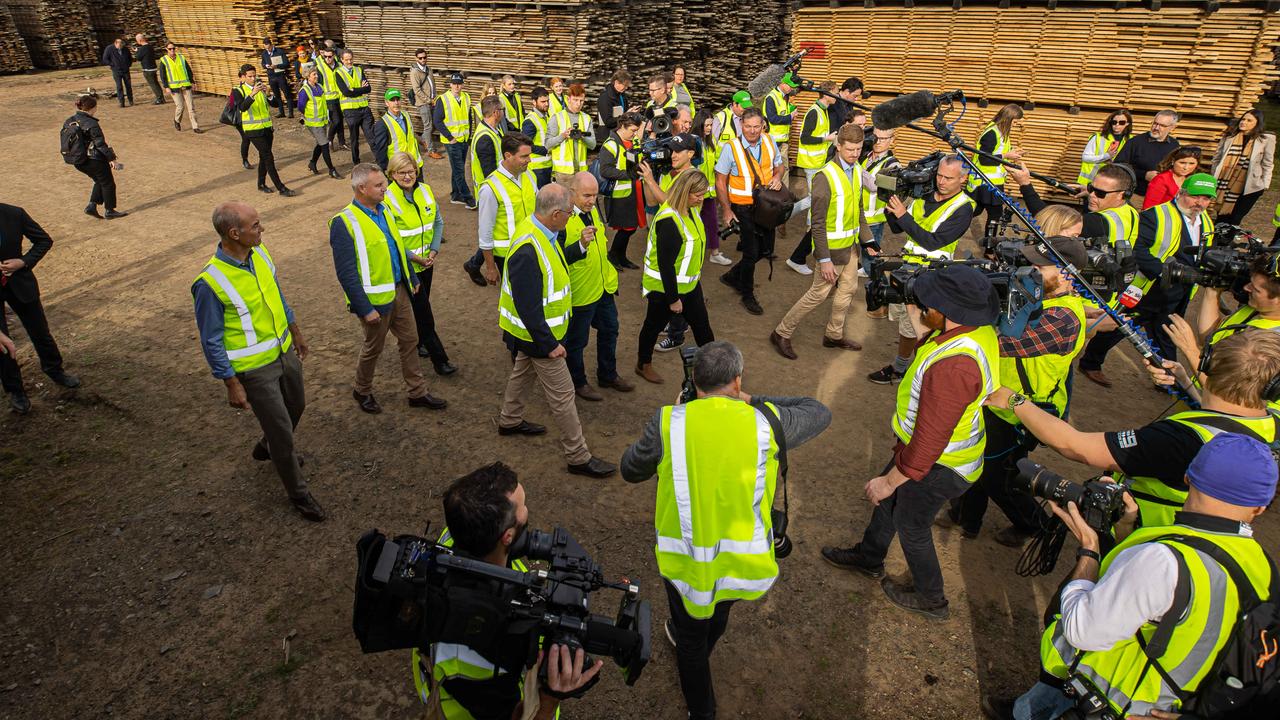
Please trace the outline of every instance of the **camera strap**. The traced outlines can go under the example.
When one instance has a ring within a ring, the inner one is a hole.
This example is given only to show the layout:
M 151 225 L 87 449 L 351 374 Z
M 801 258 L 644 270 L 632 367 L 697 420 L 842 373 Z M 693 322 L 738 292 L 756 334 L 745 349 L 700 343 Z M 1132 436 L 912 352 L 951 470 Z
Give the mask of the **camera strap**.
M 789 514 L 789 507 L 786 481 L 788 470 L 787 445 L 780 419 L 766 403 L 753 398 L 751 404 L 758 412 L 762 413 L 771 428 L 778 450 L 777 455 L 779 480 L 782 487 L 784 517 Z

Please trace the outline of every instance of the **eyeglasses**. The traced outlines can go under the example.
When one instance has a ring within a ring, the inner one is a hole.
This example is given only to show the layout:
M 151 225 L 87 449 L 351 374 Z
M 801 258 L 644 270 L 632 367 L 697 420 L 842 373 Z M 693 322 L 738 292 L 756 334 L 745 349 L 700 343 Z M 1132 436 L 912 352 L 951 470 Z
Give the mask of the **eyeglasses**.
M 177 49 L 173 46 L 168 46 L 167 45 L 166 50 L 174 50 Z
M 1087 184 L 1087 191 L 1100 199 L 1104 199 L 1110 194 L 1124 191 L 1120 190 L 1104 190 L 1097 187 L 1092 183 Z
M 419 55 L 415 57 L 418 60 L 425 60 L 427 56 L 423 55 Z
M 393 177 L 399 177 L 416 178 L 417 174 L 415 170 L 404 170 L 397 172 L 393 173 Z
M 1152 125 L 1153 129 L 1155 127 L 1166 129 L 1172 128 L 1176 123 L 1162 123 L 1153 120 Z

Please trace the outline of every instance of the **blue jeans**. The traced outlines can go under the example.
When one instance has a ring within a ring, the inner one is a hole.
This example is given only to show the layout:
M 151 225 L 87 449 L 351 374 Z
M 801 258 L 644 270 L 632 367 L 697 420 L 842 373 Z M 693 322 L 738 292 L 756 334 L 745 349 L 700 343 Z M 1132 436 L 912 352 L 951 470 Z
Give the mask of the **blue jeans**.
M 459 142 L 446 145 L 446 150 L 449 161 L 451 174 L 451 199 L 465 202 L 469 205 L 474 204 L 474 199 L 466 180 L 466 161 L 468 150 L 468 144 Z
M 1069 698 L 1059 689 L 1043 682 L 1037 682 L 1033 687 L 1016 700 L 1013 710 L 1014 720 L 1055 720 L 1074 706 L 1073 700 Z
M 616 364 L 616 344 L 619 332 L 618 314 L 614 297 L 606 292 L 599 300 L 588 305 L 574 307 L 563 342 L 566 352 L 566 363 L 576 388 L 587 384 L 583 353 L 589 341 L 591 328 L 595 328 L 597 332 L 596 357 L 598 382 L 607 383 L 618 379 Z

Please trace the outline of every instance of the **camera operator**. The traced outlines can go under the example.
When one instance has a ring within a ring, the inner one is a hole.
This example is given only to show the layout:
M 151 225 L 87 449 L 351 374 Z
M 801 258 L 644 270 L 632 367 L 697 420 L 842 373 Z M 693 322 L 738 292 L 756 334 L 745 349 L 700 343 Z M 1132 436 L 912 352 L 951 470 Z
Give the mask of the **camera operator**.
M 908 207 L 898 195 L 889 196 L 885 209 L 894 218 L 888 221 L 892 230 L 904 232 L 909 236 L 902 250 L 903 262 L 924 264 L 933 259 L 951 260 L 958 239 L 968 230 L 976 204 L 963 190 L 968 173 L 963 160 L 957 156 L 948 156 L 939 163 L 936 173 L 936 191 L 930 195 L 913 200 Z M 916 349 L 916 333 L 904 305 L 890 304 L 888 311 L 889 318 L 898 322 L 898 354 L 892 363 L 867 376 L 872 383 L 887 385 L 902 379 Z
M 1205 444 L 1186 469 L 1184 481 L 1189 488 L 1185 507 L 1175 515 L 1172 526 L 1145 528 L 1132 533 L 1100 561 L 1098 535 L 1084 520 L 1073 502 L 1066 511 L 1049 504 L 1081 544 L 1071 581 L 1060 591 L 1061 614 L 1045 631 L 1041 646 L 1042 679 L 1010 707 L 1008 702 L 989 716 L 1024 720 L 1059 717 L 1073 708 L 1086 707 L 1063 693 L 1064 682 L 1074 680 L 1112 712 L 1127 718 L 1175 720 L 1187 699 L 1213 675 L 1209 671 L 1234 635 L 1243 593 L 1209 549 L 1233 559 L 1260 599 L 1268 599 L 1273 563 L 1253 535 L 1252 525 L 1276 495 L 1277 466 L 1269 448 L 1254 439 L 1225 433 Z M 1155 654 L 1155 637 L 1161 628 L 1172 629 L 1162 652 Z M 1179 584 L 1190 585 L 1190 598 L 1179 599 Z M 1258 703 L 1244 710 L 1262 711 Z
M 567 186 L 577 172 L 587 169 L 587 151 L 596 147 L 596 138 L 590 115 L 582 110 L 587 95 L 582 84 L 576 83 L 570 86 L 565 96 L 566 108 L 552 115 L 548 122 L 546 146 L 552 155 L 553 171 L 556 181 Z
M 799 83 L 793 77 L 792 73 L 787 73 L 776 87 L 767 94 L 762 104 L 764 119 L 768 125 L 768 134 L 778 147 L 782 156 L 786 158 L 793 117 L 796 108 L 789 99 L 796 94 Z
M 1139 504 L 1141 526 L 1168 525 L 1186 498 L 1186 486 L 1182 479 L 1187 467 L 1204 443 L 1219 433 L 1228 432 L 1249 436 L 1268 444 L 1276 442 L 1280 419 L 1268 413 L 1263 389 L 1280 374 L 1280 334 L 1254 331 L 1238 333 L 1217 343 L 1201 396 L 1201 409 L 1180 412 L 1137 429 L 1107 432 L 1083 432 L 1026 401 L 1027 397 L 1002 387 L 986 399 L 989 406 L 1009 409 L 1038 440 L 1065 457 L 1107 471 L 1122 473 L 1133 480 L 1131 492 Z M 1151 373 L 1167 381 L 1170 375 L 1186 384 L 1185 372 L 1176 362 L 1164 361 L 1167 371 L 1151 368 Z
M 863 214 L 861 172 L 857 159 L 862 147 L 863 131 L 859 126 L 847 125 L 839 128 L 836 139 L 836 156 L 816 173 L 812 181 L 813 210 L 810 227 L 819 269 L 809 290 L 793 305 L 770 335 L 770 342 L 783 357 L 793 360 L 797 357 L 790 339 L 801 320 L 835 291 L 831 313 L 822 340 L 822 347 L 858 351 L 863 345 L 845 337 L 845 318 L 857 287 L 857 262 L 853 254 L 855 245 L 871 241 L 871 234 Z
M 1139 225 L 1139 213 L 1128 201 L 1136 182 L 1134 174 L 1127 167 L 1109 164 L 1098 170 L 1086 187 L 1089 213 L 1085 215 L 1082 233 L 1085 237 L 1096 238 L 1105 237 L 1109 246 L 1126 255 L 1131 254 L 1136 244 Z M 1123 334 L 1117 330 L 1098 331 L 1088 344 L 1078 364 L 1083 376 L 1104 387 L 1111 388 L 1112 382 L 1102 371 L 1102 365 L 1109 350 L 1123 340 Z
M 967 491 L 982 472 L 985 437 L 982 401 L 998 387 L 999 342 L 994 327 L 1001 309 L 998 295 L 990 280 L 980 271 L 967 265 L 952 265 L 919 274 L 913 286 L 917 301 L 907 306 L 908 316 L 922 338 L 897 392 L 897 405 L 891 424 L 898 441 L 884 473 L 866 483 L 865 496 L 876 508 L 860 542 L 851 548 L 823 547 L 821 556 L 832 565 L 878 579 L 888 599 L 901 608 L 939 620 L 948 618 L 949 610 L 932 535 L 932 521 L 945 503 Z M 885 576 L 883 561 L 897 533 L 914 585 L 904 588 Z
M 787 451 L 796 448 L 826 430 L 832 418 L 827 407 L 813 398 L 751 396 L 742 390 L 743 359 L 739 349 L 726 341 L 708 343 L 697 350 L 692 373 L 698 399 L 659 409 L 645 426 L 642 436 L 626 450 L 621 459 L 622 475 L 628 482 L 643 482 L 658 474 L 655 516 L 658 568 L 667 591 L 671 616 L 665 627 L 668 638 L 675 646 L 681 686 L 691 720 L 714 719 L 716 707 L 709 660 L 713 648 L 725 631 L 733 602 L 758 599 L 773 586 L 779 572 L 774 551 L 786 529 L 775 527 L 772 509 L 779 469 Z
M 667 200 L 667 194 L 676 178 L 685 171 L 692 168 L 697 146 L 696 138 L 692 134 L 682 133 L 673 136 L 669 142 L 671 153 L 671 170 L 656 179 L 647 161 L 639 162 L 639 171 L 644 187 L 644 196 L 647 204 L 659 205 Z
M 736 137 L 741 137 L 741 128 L 742 118 L 746 110 L 754 108 L 750 93 L 745 90 L 739 90 L 733 94 L 730 104 L 715 113 L 712 123 L 712 135 L 718 148 L 723 151 L 722 146 Z
M 679 107 L 668 86 L 664 75 L 660 73 L 649 77 L 647 84 L 649 99 L 644 106 L 646 110 L 653 111 L 664 110 Z M 641 137 L 645 138 L 652 134 L 651 123 L 647 122 L 641 128 Z
M 832 127 L 837 128 L 841 127 L 851 119 L 852 113 L 861 111 L 855 109 L 850 103 L 861 102 L 864 96 L 864 84 L 858 77 L 849 77 L 841 85 L 836 95 L 847 102 L 835 103 L 830 109 L 830 116 Z
M 1213 244 L 1214 224 L 1208 210 L 1216 197 L 1216 180 L 1209 174 L 1195 173 L 1186 179 L 1174 200 L 1142 210 L 1134 253 L 1139 273 L 1121 295 L 1119 304 L 1136 311 L 1138 319 L 1162 357 L 1173 358 L 1177 349 L 1163 328 L 1171 314 L 1184 314 L 1193 287 L 1169 281 L 1164 278 L 1166 264 L 1178 263 L 1195 266 L 1198 249 Z
M 527 529 L 529 516 L 525 490 L 513 469 L 498 461 L 455 480 L 445 492 L 443 502 L 446 527 L 439 542 L 454 549 L 457 555 L 524 572 L 529 569 L 521 559 L 509 557 L 508 550 Z M 505 672 L 465 645 L 439 643 L 429 647 L 430 660 L 415 648 L 412 659 L 415 686 L 422 701 L 429 706 L 429 713 L 437 712 L 448 720 L 480 718 L 522 718 L 525 684 L 537 677 L 537 666 L 526 676 Z M 572 657 L 568 648 L 553 644 L 549 656 L 541 659 L 548 664 L 549 690 L 562 694 L 583 687 L 598 673 L 604 662 L 598 660 L 591 668 L 583 668 L 585 652 L 580 648 Z M 547 688 L 538 688 L 536 719 L 548 720 L 557 717 L 558 699 L 547 693 Z
M 742 255 L 738 264 L 719 277 L 722 282 L 740 293 L 743 306 L 752 315 L 762 315 L 764 311 L 755 297 L 754 286 L 755 265 L 761 257 L 772 257 L 775 241 L 775 228 L 766 228 L 755 223 L 752 216 L 754 200 L 753 191 L 758 182 L 772 190 L 781 189 L 786 175 L 786 157 L 772 138 L 764 133 L 764 116 L 756 109 L 746 109 L 742 115 L 741 137 L 731 138 L 721 150 L 716 165 L 716 197 L 720 205 L 720 220 L 727 224 L 736 220 L 740 228 Z
M 804 115 L 798 146 L 796 165 L 804 172 L 809 194 L 794 205 L 792 212 L 793 217 L 809 210 L 812 202 L 812 180 L 826 164 L 839 127 L 831 123 L 830 109 L 836 99 L 820 94 Z M 814 272 L 806 264 L 807 257 L 813 250 L 812 232 L 808 230 L 786 262 L 789 267 L 801 275 L 810 275 Z M 819 87 L 820 91 L 831 92 L 836 88 L 834 81 L 825 81 Z
M 1065 415 L 1069 400 L 1069 377 L 1072 361 L 1084 348 L 1086 324 L 1084 303 L 1053 261 L 1030 245 L 1023 245 L 1021 252 L 1041 273 L 1044 288 L 1043 313 L 1038 323 L 1028 328 L 1020 338 L 1000 337 L 1000 377 L 1003 382 L 1019 385 L 1030 401 L 1060 417 Z M 960 498 L 952 503 L 949 519 L 961 526 L 967 536 L 977 537 L 989 499 L 993 500 L 1013 525 L 995 534 L 995 541 L 1009 547 L 1021 547 L 1041 526 L 1043 514 L 1032 495 L 1012 491 L 1009 484 L 1018 475 L 1017 462 L 1028 455 L 1035 445 L 1035 439 L 1026 437 L 1013 413 L 1003 408 L 983 408 L 987 433 L 983 472 L 974 485 Z M 1059 236 L 1048 239 L 1056 252 L 1075 267 L 1083 267 L 1088 263 L 1084 243 L 1078 239 Z
M 880 251 L 885 229 L 887 204 L 876 191 L 875 175 L 878 173 L 899 163 L 893 153 L 896 134 L 894 130 L 873 129 L 873 141 L 867 154 L 860 162 L 864 213 L 872 238 L 872 243 L 860 247 L 860 277 L 869 277 L 871 266 L 871 258 Z M 868 316 L 874 319 L 881 319 L 887 317 L 887 308 L 868 309 Z
M 1167 326 L 1166 330 L 1187 359 L 1187 367 L 1197 368 L 1200 364 L 1202 352 L 1197 338 L 1205 338 L 1208 345 L 1214 345 L 1223 339 L 1249 328 L 1275 331 L 1280 329 L 1280 267 L 1277 260 L 1280 255 L 1273 254 L 1256 258 L 1250 268 L 1250 281 L 1243 287 L 1250 299 L 1224 320 L 1221 320 L 1220 301 L 1222 290 L 1217 288 L 1200 287 L 1200 301 L 1194 332 L 1188 323 L 1179 316 L 1171 316 L 1171 327 Z

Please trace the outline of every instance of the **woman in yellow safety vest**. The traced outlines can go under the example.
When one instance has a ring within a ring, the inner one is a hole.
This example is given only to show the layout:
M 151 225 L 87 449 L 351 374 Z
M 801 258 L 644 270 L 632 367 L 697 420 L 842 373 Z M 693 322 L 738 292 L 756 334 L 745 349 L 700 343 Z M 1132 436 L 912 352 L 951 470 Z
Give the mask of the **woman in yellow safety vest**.
M 1019 105 L 1010 103 L 1002 107 L 984 128 L 978 140 L 978 151 L 998 157 L 1010 162 L 1018 162 L 1022 157 L 1022 151 L 1012 145 L 1012 133 L 1020 127 L 1024 112 Z M 975 177 L 971 177 L 968 186 L 968 190 L 978 206 L 974 214 L 975 218 L 985 209 L 989 220 L 998 218 L 1004 206 L 988 188 Z M 973 159 L 976 166 L 997 188 L 1003 188 L 1006 174 L 1004 165 L 975 153 Z
M 1093 134 L 1086 143 L 1081 156 L 1081 165 L 1077 181 L 1080 185 L 1085 185 L 1092 180 L 1101 166 L 1115 158 L 1130 138 L 1133 126 L 1132 114 L 1126 109 L 1120 109 L 1112 112 L 1104 122 L 1099 132 Z
M 326 164 L 329 176 L 336 179 L 342 177 L 337 173 L 331 158 L 329 138 L 329 114 L 323 86 L 320 81 L 320 71 L 314 63 L 304 63 L 299 70 L 304 81 L 297 95 L 296 107 L 301 112 L 305 126 L 313 138 L 315 145 L 308 167 L 313 174 L 319 174 L 317 163 L 322 156 Z
M 720 252 L 718 233 L 718 209 L 715 190 L 715 165 L 719 154 L 719 150 L 712 133 L 714 113 L 706 107 L 697 112 L 692 122 L 692 130 L 698 137 L 701 144 L 701 164 L 698 166 L 708 180 L 709 187 L 703 202 L 701 217 L 706 232 L 708 261 L 720 265 L 732 265 L 733 261 Z

